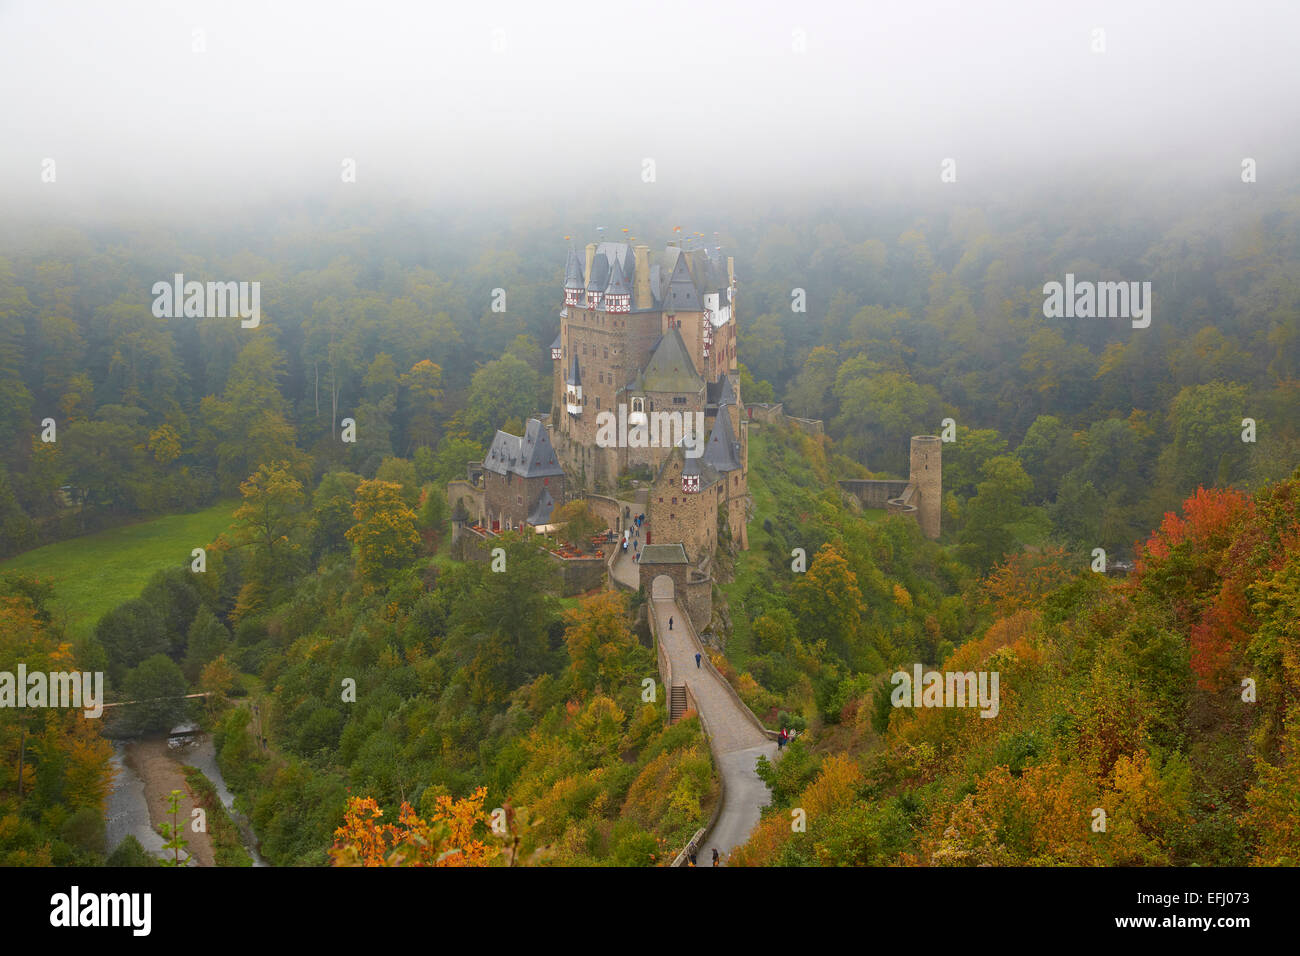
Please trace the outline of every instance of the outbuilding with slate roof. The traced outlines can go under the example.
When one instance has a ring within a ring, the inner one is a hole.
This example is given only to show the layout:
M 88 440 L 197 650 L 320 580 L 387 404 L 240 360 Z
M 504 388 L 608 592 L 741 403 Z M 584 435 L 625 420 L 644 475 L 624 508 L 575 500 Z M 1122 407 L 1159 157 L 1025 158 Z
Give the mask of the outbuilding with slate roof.
M 504 431 L 498 431 L 484 460 L 484 510 L 491 530 L 498 531 L 547 524 L 556 505 L 565 501 L 565 476 L 544 425 L 539 419 L 528 419 L 524 436 L 516 436 Z

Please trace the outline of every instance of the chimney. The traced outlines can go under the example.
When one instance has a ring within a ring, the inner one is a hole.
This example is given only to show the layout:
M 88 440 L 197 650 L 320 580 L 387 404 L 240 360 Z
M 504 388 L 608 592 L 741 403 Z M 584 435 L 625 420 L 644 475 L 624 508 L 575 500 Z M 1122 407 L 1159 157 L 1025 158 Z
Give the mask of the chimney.
M 653 309 L 653 298 L 650 283 L 649 245 L 638 245 L 634 247 L 635 257 L 635 266 L 633 308 L 638 309 Z

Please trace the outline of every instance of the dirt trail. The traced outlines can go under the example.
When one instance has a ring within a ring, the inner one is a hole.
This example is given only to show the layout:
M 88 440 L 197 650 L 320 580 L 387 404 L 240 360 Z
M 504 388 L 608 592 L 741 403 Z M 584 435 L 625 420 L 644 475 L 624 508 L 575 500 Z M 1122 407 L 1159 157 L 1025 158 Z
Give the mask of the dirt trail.
M 188 851 L 197 866 L 215 866 L 215 861 L 210 834 L 193 832 L 191 813 L 197 805 L 190 793 L 181 769 L 183 754 L 172 754 L 164 737 L 134 741 L 126 747 L 126 762 L 143 781 L 151 825 L 156 830 L 164 822 L 170 823 L 169 798 L 171 790 L 181 790 L 178 820 L 184 829 L 184 837 L 188 842 Z

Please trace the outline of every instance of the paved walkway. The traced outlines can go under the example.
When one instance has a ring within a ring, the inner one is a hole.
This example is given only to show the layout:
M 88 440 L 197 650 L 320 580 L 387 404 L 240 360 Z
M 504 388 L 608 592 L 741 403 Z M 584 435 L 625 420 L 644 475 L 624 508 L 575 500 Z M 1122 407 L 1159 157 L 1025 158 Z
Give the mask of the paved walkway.
M 697 853 L 697 866 L 710 866 L 713 848 L 717 848 L 724 862 L 733 848 L 745 842 L 760 818 L 760 809 L 770 801 L 770 792 L 754 770 L 759 754 L 775 761 L 778 745 L 760 731 L 748 714 L 726 690 L 720 677 L 704 663 L 697 668 L 694 655 L 702 650 L 689 619 L 674 600 L 656 599 L 651 601 L 659 639 L 669 659 L 674 682 L 686 682 L 711 733 L 711 743 L 715 764 L 725 783 L 724 806 L 712 830 Z M 667 627 L 671 616 L 673 623 L 672 631 Z
M 618 582 L 635 591 L 640 587 L 639 564 L 635 561 L 634 547 L 631 543 L 626 553 L 621 550 L 621 533 L 612 545 L 619 553 L 612 568 L 612 575 Z M 640 536 L 636 546 L 644 546 L 649 524 L 648 521 L 639 529 L 633 528 L 632 532 L 635 536 L 639 530 Z
M 626 552 L 621 552 L 621 539 L 615 542 L 612 546 L 620 552 L 611 569 L 612 576 L 621 584 L 634 591 L 640 586 L 639 577 L 639 566 L 634 559 L 634 553 L 630 547 Z

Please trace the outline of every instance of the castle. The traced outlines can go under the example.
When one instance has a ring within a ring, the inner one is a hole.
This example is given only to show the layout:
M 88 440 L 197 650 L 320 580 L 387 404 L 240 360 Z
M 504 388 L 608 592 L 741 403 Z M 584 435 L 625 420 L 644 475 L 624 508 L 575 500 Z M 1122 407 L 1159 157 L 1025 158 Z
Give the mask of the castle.
M 451 482 L 447 493 L 480 537 L 516 528 L 547 528 L 557 506 L 581 496 L 614 533 L 639 532 L 640 561 L 614 547 L 605 562 L 610 579 L 632 589 L 669 578 L 698 627 L 711 617 L 712 564 L 723 534 L 738 548 L 747 548 L 749 414 L 741 399 L 737 352 L 735 261 L 715 249 L 672 241 L 652 262 L 649 246 L 615 242 L 588 243 L 583 252 L 570 248 L 565 265 L 558 333 L 549 349 L 553 370 L 550 414 L 528 419 L 523 437 L 498 431 L 483 462 L 470 464 L 468 480 Z M 928 536 L 938 537 L 939 451 L 928 438 L 915 438 L 912 451 L 912 473 L 908 482 L 852 482 L 890 510 L 915 514 Z
M 737 369 L 734 260 L 716 250 L 684 248 L 672 241 L 653 264 L 648 246 L 605 242 L 587 244 L 583 258 L 570 249 L 566 265 L 559 333 L 551 347 L 554 370 L 551 421 L 555 449 L 580 490 L 614 493 L 620 476 L 634 471 L 650 479 L 647 507 L 651 542 L 682 544 L 694 565 L 715 550 L 718 510 L 727 507 L 727 533 L 742 547 L 746 547 L 745 510 L 748 443 Z M 609 441 L 601 426 L 615 416 L 625 417 L 632 434 L 670 421 L 703 423 L 703 453 L 688 442 Z
M 557 505 L 583 495 L 616 533 L 630 526 L 638 514 L 646 514 L 642 544 L 654 546 L 646 556 L 667 555 L 695 579 L 705 580 L 721 534 L 746 548 L 748 432 L 738 373 L 734 260 L 715 249 L 672 241 L 652 262 L 649 246 L 614 242 L 589 243 L 582 252 L 570 248 L 565 265 L 559 331 L 550 348 L 553 377 L 550 415 L 528 419 L 523 437 L 498 431 L 483 462 L 471 465 L 468 482 L 452 482 L 448 500 L 459 500 L 485 531 L 547 526 Z

